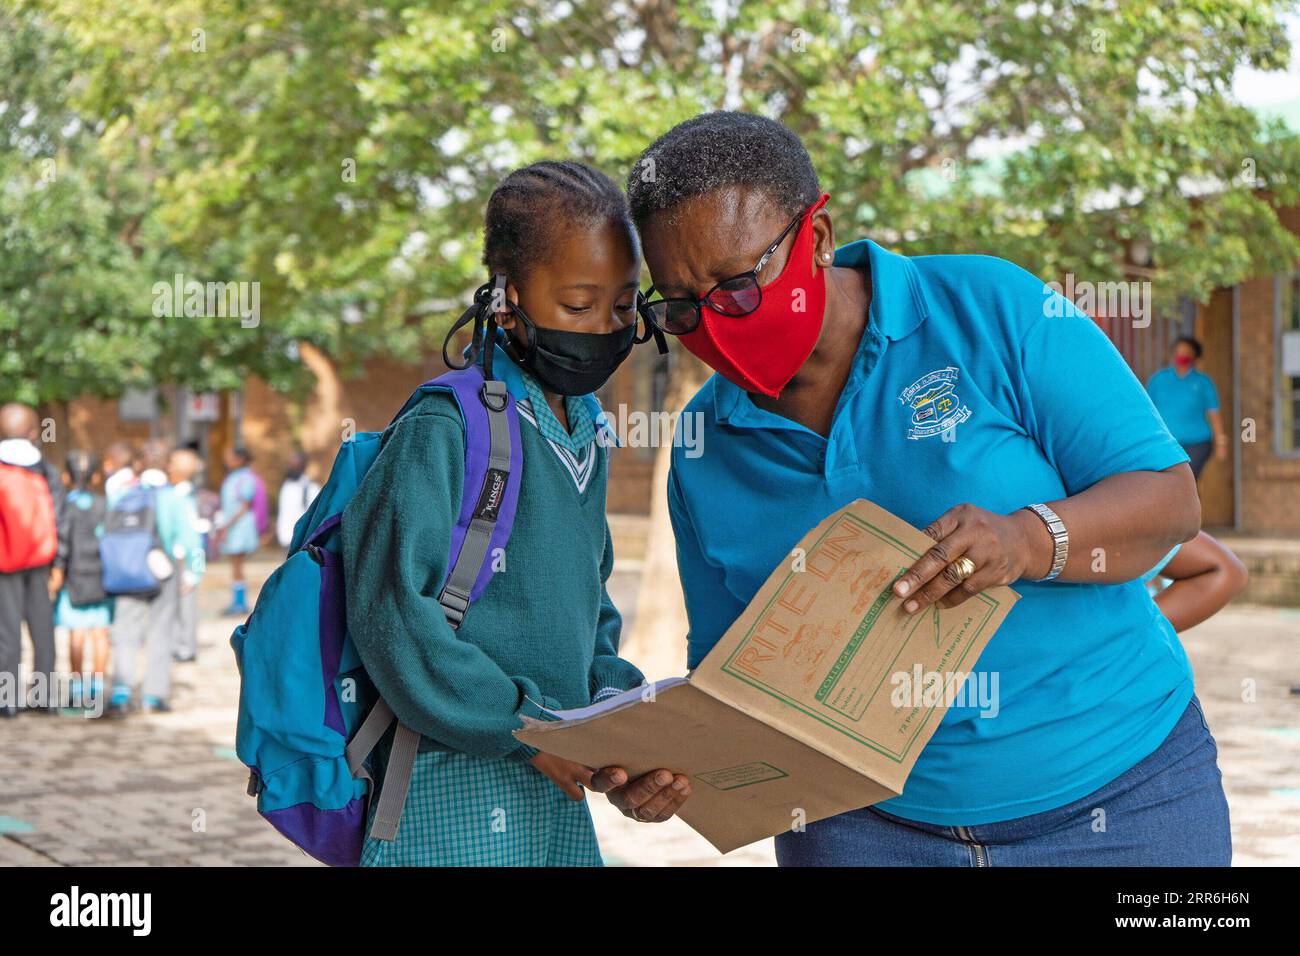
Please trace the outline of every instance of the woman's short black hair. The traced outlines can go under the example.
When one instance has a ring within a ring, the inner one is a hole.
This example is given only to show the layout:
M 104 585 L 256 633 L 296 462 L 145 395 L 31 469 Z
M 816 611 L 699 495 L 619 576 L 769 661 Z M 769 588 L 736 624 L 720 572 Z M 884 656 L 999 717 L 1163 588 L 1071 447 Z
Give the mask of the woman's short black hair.
M 1201 358 L 1203 354 L 1203 347 L 1199 340 L 1189 335 L 1180 335 L 1175 339 L 1171 348 L 1176 348 L 1179 343 L 1186 343 L 1191 347 L 1197 359 Z
M 530 268 L 546 261 L 551 250 L 552 239 L 563 226 L 586 225 L 608 221 L 625 223 L 633 242 L 637 241 L 625 195 L 614 181 L 596 169 L 576 161 L 543 161 L 512 171 L 493 191 L 487 205 L 483 254 L 483 263 L 494 273 L 502 272 L 516 282 Z
M 640 224 L 684 201 L 720 189 L 739 186 L 761 190 L 782 210 L 792 216 L 816 202 L 822 191 L 808 152 L 797 135 L 778 122 L 758 115 L 731 111 L 714 111 L 686 120 L 659 137 L 644 151 L 627 178 L 627 191 L 634 221 Z

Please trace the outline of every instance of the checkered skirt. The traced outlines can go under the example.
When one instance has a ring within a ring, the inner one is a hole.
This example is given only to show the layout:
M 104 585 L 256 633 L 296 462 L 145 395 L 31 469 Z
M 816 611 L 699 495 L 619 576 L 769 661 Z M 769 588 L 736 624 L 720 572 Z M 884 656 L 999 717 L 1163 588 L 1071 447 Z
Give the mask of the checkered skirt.
M 462 753 L 429 751 L 417 755 L 411 786 L 395 841 L 387 842 L 366 838 L 361 866 L 602 866 L 602 862 L 587 802 L 573 802 L 557 786 L 528 763 L 512 758 L 486 760 Z

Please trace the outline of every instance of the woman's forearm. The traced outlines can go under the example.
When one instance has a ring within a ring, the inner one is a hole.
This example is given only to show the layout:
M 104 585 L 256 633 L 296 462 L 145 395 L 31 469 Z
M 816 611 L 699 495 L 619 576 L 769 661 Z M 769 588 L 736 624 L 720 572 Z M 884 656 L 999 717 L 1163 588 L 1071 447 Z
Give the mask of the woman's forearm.
M 1206 417 L 1211 428 L 1212 434 L 1216 442 L 1226 441 L 1226 434 L 1224 430 L 1221 412 L 1217 410 L 1206 412 Z
M 1194 479 L 1187 463 L 1159 472 L 1130 472 L 1113 475 L 1074 496 L 1046 504 L 1059 515 L 1069 532 L 1069 555 L 1059 580 L 1088 583 L 1113 583 L 1131 580 L 1150 570 L 1177 544 L 1192 539 L 1200 529 L 1200 507 Z M 1045 524 L 1034 512 L 1020 511 L 1015 516 L 1026 528 L 1035 553 L 1029 569 L 1034 578 L 1044 576 L 1052 566 L 1053 542 Z

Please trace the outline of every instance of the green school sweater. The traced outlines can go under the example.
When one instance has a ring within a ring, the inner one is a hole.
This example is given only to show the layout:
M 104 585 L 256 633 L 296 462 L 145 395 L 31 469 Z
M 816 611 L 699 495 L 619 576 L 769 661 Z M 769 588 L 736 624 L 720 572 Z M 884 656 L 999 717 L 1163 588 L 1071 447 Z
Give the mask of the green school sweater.
M 605 591 L 614 558 L 605 512 L 608 450 L 596 446 L 596 470 L 582 493 L 536 426 L 520 417 L 523 469 L 517 512 L 503 563 L 456 631 L 449 627 L 436 597 L 447 574 L 451 534 L 461 506 L 465 450 L 464 427 L 453 398 L 443 392 L 427 395 L 383 436 L 380 453 L 343 515 L 341 534 L 349 631 L 370 677 L 400 720 L 423 736 L 421 750 L 455 750 L 486 758 L 510 756 L 525 760 L 535 752 L 511 736 L 522 716 L 541 717 L 540 705 L 555 709 L 585 706 L 604 688 L 627 689 L 643 683 L 641 672 L 617 656 L 622 619 Z

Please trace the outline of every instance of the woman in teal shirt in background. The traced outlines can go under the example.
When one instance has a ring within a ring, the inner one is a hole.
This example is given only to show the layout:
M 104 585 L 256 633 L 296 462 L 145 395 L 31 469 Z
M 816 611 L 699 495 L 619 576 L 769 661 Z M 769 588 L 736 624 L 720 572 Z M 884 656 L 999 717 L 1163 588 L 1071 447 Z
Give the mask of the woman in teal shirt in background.
M 1148 394 L 1172 435 L 1188 455 L 1192 472 L 1198 479 L 1213 450 L 1217 459 L 1227 458 L 1227 439 L 1222 426 L 1217 390 L 1212 379 L 1194 367 L 1204 352 L 1201 343 L 1191 336 L 1179 336 L 1171 348 L 1171 364 L 1153 374 L 1147 384 Z
M 781 865 L 1227 865 L 1231 853 L 1229 823 L 1213 741 L 1193 692 L 1193 675 L 1182 645 L 1138 578 L 1199 527 L 1199 503 L 1186 456 L 1119 355 L 1092 320 L 1020 267 L 988 256 L 898 256 L 865 239 L 836 249 L 832 219 L 808 154 L 794 133 L 763 117 L 720 111 L 697 117 L 669 131 L 646 150 L 626 184 L 653 284 L 642 311 L 716 371 L 685 409 L 698 422 L 704 453 L 691 458 L 674 447 L 667 490 L 689 623 L 688 666 L 696 666 L 809 528 L 854 498 L 867 498 L 924 530 L 936 542 L 892 588 L 906 613 L 959 604 L 991 585 L 1012 584 L 1021 596 L 968 679 L 996 690 L 992 706 L 950 707 L 897 798 L 777 836 Z

